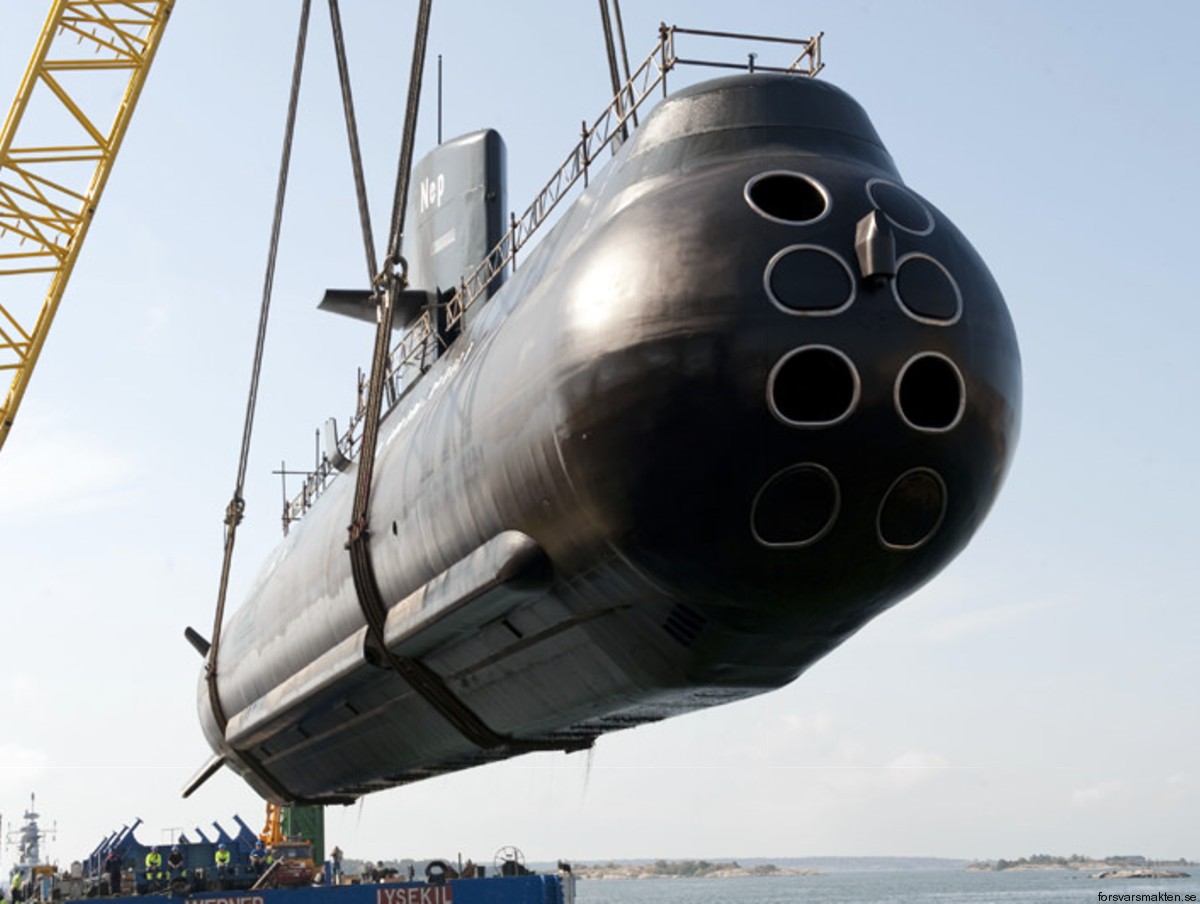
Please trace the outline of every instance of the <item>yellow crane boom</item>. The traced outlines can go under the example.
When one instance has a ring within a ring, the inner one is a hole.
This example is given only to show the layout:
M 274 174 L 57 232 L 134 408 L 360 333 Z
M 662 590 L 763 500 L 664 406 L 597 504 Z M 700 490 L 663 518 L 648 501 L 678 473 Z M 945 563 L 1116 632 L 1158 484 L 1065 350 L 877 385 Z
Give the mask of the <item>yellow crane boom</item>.
M 67 284 L 156 51 L 175 0 L 55 0 L 0 136 L 0 380 L 11 380 L 0 413 L 0 448 L 5 442 Z
M 282 827 L 283 806 L 267 801 L 266 806 L 266 818 L 263 830 L 258 837 L 269 847 L 279 844 L 285 839 Z

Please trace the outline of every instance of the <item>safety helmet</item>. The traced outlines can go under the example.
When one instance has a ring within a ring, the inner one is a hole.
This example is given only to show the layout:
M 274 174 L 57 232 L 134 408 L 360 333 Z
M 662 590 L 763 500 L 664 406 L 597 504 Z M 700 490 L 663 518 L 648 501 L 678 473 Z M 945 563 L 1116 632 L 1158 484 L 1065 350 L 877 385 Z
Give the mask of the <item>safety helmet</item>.
M 173 853 L 177 853 L 181 850 L 180 849 L 178 845 L 174 845 L 173 847 L 172 845 L 172 851 Z
M 224 843 L 220 843 L 218 847 L 219 850 L 226 850 L 226 846 Z

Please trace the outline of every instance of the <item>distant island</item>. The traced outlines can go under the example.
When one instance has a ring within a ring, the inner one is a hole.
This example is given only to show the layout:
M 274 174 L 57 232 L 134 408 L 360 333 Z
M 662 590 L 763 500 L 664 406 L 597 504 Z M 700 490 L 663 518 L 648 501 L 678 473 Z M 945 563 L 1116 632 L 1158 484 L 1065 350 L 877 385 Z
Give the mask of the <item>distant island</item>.
M 573 872 L 578 878 L 604 880 L 613 879 L 729 878 L 755 876 L 783 876 L 816 875 L 817 870 L 804 868 L 782 868 L 770 863 L 744 867 L 736 861 L 720 862 L 711 862 L 704 860 L 684 860 L 676 861 L 658 860 L 651 863 L 636 864 L 611 862 L 595 865 L 577 864 L 572 867 Z
M 1190 874 L 1170 868 L 1179 867 L 1193 867 L 1199 865 L 1184 858 L 1176 860 L 1156 860 L 1140 855 L 1119 855 L 1097 859 L 1085 855 L 1073 854 L 1067 857 L 1036 854 L 1016 860 L 977 861 L 968 865 L 966 869 L 978 871 L 1067 870 L 1092 872 L 1092 878 L 1187 878 Z
M 703 859 L 611 860 L 588 863 L 577 862 L 569 866 L 561 862 L 529 863 L 529 869 L 549 873 L 566 866 L 579 879 L 599 880 L 658 879 L 662 880 L 813 876 L 847 872 L 962 870 L 993 872 L 1036 870 L 1070 870 L 1098 880 L 1153 878 L 1188 878 L 1191 874 L 1179 868 L 1200 868 L 1200 864 L 1184 858 L 1173 860 L 1154 859 L 1140 855 L 1125 855 L 1096 858 L 1079 854 L 1064 856 L 1035 854 L 1013 860 L 1004 859 L 981 861 L 925 857 L 785 857 L 776 860 L 754 857 L 711 861 Z M 356 882 L 403 881 L 411 874 L 422 879 L 427 861 L 406 859 L 372 862 L 346 858 L 343 863 L 345 875 Z M 468 861 L 458 866 L 468 874 L 479 868 Z M 490 875 L 497 865 L 485 865 L 486 871 Z

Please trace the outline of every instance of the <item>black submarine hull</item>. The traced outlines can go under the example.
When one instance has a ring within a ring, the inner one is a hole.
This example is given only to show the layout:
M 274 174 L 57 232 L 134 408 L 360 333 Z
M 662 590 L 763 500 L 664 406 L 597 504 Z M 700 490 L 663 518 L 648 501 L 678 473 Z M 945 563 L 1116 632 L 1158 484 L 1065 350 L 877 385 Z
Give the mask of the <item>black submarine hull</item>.
M 977 253 L 941 211 L 906 187 L 861 107 L 836 87 L 808 79 L 755 73 L 703 83 L 666 98 L 492 299 L 471 309 L 459 336 L 382 421 L 372 497 L 370 555 L 387 611 L 387 649 L 437 683 L 435 695 L 372 656 L 345 546 L 354 492 L 353 462 L 285 539 L 224 631 L 216 673 L 228 724 L 221 732 L 203 679 L 199 695 L 202 726 L 216 754 L 265 796 L 281 802 L 336 801 L 541 747 L 585 748 L 600 734 L 760 693 L 787 684 L 872 618 L 929 580 L 966 544 L 994 502 L 1017 440 L 1021 389 L 1018 344 L 1000 292 Z

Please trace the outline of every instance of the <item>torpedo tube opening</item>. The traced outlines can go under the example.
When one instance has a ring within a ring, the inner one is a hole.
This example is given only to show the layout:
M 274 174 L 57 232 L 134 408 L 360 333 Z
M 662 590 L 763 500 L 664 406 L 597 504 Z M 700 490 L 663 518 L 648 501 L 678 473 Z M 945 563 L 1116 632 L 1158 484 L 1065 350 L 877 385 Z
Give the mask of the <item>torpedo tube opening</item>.
M 908 190 L 894 183 L 881 179 L 871 179 L 867 184 L 866 189 L 869 199 L 874 206 L 881 210 L 891 223 L 904 231 L 918 235 L 927 235 L 933 231 L 934 223 L 932 216 L 923 204 Z
M 950 326 L 960 319 L 963 307 L 962 294 L 956 281 L 943 264 L 925 254 L 911 254 L 902 258 L 898 266 L 896 279 L 892 283 L 893 293 L 902 310 L 910 317 L 919 322 L 937 326 Z
M 769 298 L 782 312 L 793 315 L 834 315 L 846 310 L 855 300 L 855 279 L 850 267 L 842 257 L 829 249 L 816 245 L 793 245 L 778 251 L 768 263 L 764 275 L 764 288 Z
M 948 358 L 936 353 L 928 352 L 912 357 L 901 370 L 896 382 L 895 403 L 899 414 L 910 427 L 925 432 L 945 432 L 955 427 L 961 419 L 965 408 L 965 385 L 960 371 Z
M 769 478 L 757 492 L 751 508 L 751 527 L 754 538 L 762 545 L 773 548 L 799 548 L 815 543 L 827 534 L 836 520 L 841 506 L 840 488 L 832 473 L 822 465 L 810 462 L 789 466 Z
M 935 535 L 945 515 L 947 499 L 945 484 L 939 474 L 929 468 L 915 468 L 902 475 L 893 483 L 882 500 L 877 520 L 878 537 L 886 548 L 897 550 L 911 550 L 922 546 Z
M 861 390 L 860 378 L 854 365 L 844 353 L 830 346 L 815 345 L 802 347 L 786 354 L 773 368 L 768 378 L 767 395 L 769 408 L 776 418 L 788 425 L 798 427 L 827 427 L 848 418 L 857 405 Z
M 755 176 L 747 183 L 744 196 L 752 208 L 761 215 L 773 221 L 791 225 L 800 225 L 816 222 L 828 213 L 830 205 L 828 194 L 815 180 L 798 173 L 787 171 L 772 171 Z

